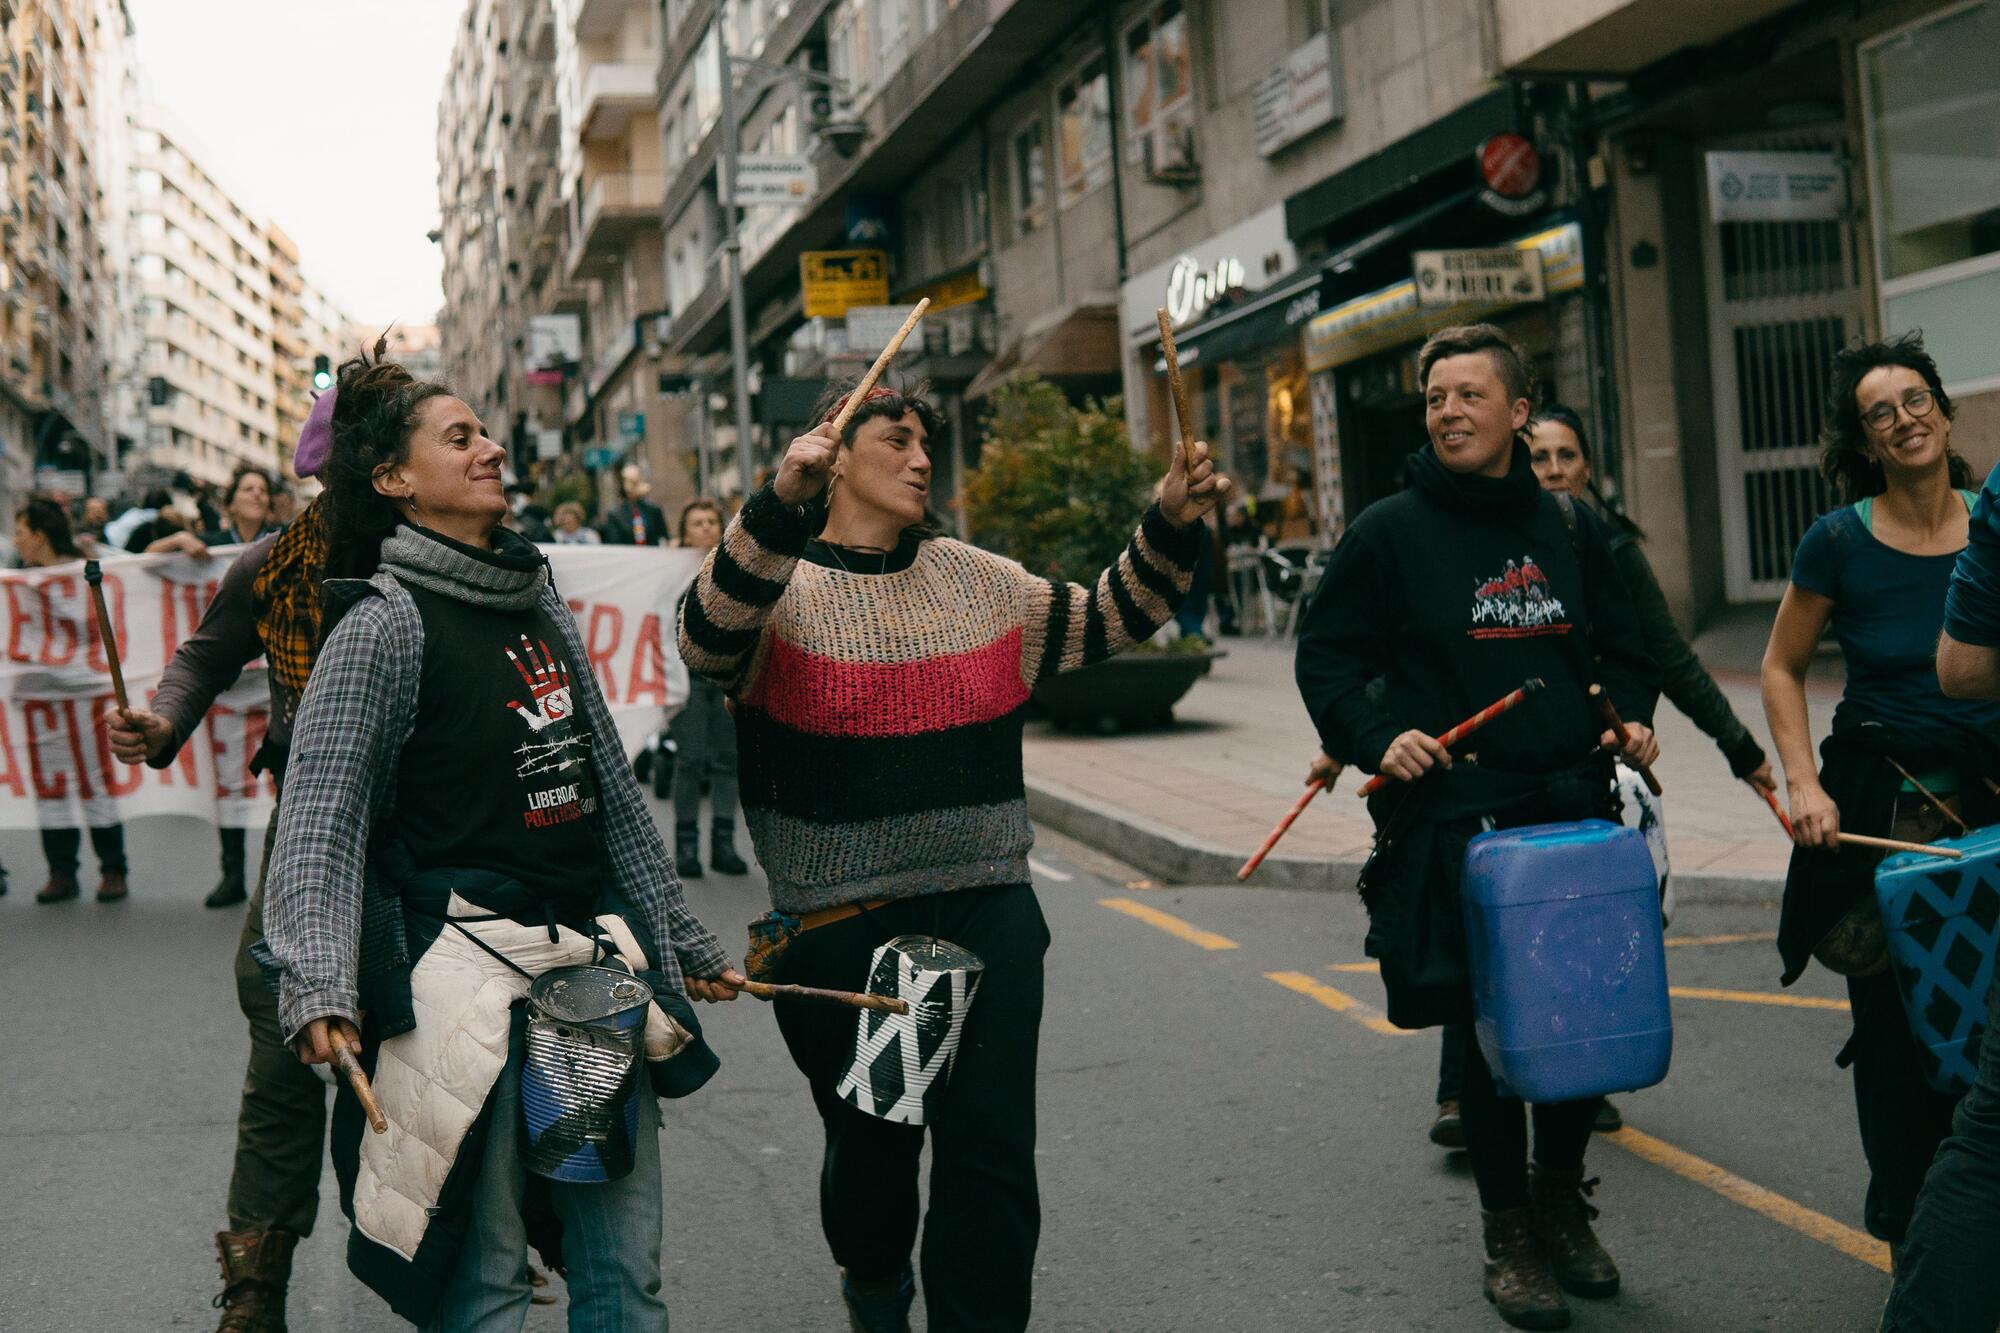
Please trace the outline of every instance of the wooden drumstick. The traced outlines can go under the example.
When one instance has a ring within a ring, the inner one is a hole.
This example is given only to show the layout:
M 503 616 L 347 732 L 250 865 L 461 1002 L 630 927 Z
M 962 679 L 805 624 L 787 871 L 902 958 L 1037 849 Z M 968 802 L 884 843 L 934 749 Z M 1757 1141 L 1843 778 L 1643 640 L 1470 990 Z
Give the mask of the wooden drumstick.
M 1438 744 L 1448 748 L 1519 705 L 1531 694 L 1547 687 L 1541 678 L 1531 678 L 1520 688 L 1503 697 L 1435 738 Z M 1379 773 L 1360 788 L 1356 794 L 1364 798 L 1383 788 L 1392 779 Z
M 1156 308 L 1156 315 L 1170 391 L 1180 435 L 1180 446 L 1188 466 L 1193 466 L 1190 448 L 1194 435 L 1192 413 L 1173 338 L 1171 320 L 1166 308 Z
M 1601 685 L 1592 684 L 1588 691 L 1607 727 L 1617 739 L 1621 747 L 1629 745 L 1629 733 L 1624 722 Z M 1663 788 L 1649 766 L 1628 760 L 1629 765 L 1636 769 L 1653 795 L 1663 796 Z
M 92 596 L 95 616 L 104 645 L 116 701 L 120 712 L 129 712 L 129 707 L 119 653 L 102 588 L 102 571 L 98 561 L 93 559 L 85 561 L 84 574 Z
M 902 999 L 872 994 L 794 985 L 764 983 L 747 980 L 741 983 L 730 983 L 734 989 L 767 1000 L 778 998 L 799 999 L 841 1004 L 861 1009 L 904 1014 L 909 1012 L 908 1003 Z
M 380 1134 L 387 1132 L 388 1123 L 365 1072 L 361 1067 L 345 1037 L 337 1025 L 329 1023 L 327 1028 L 329 1039 L 334 1051 L 335 1063 L 344 1075 L 362 1107 L 373 1132 Z
M 851 393 L 832 422 L 836 438 L 842 435 L 849 421 L 873 389 L 929 306 L 929 298 L 921 298 L 904 322 Z
M 1837 840 L 1843 843 L 1892 851 L 1909 852 L 1952 859 L 1961 859 L 1964 854 L 1961 850 L 1887 838 L 1841 832 L 1836 834 Z

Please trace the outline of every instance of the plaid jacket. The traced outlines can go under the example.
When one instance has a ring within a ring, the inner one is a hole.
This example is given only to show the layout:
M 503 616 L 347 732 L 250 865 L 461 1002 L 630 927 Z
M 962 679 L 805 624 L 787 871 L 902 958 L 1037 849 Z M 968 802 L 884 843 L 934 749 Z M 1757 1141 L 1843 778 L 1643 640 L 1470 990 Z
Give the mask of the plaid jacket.
M 269 949 L 281 967 L 280 1021 L 288 1040 L 316 1017 L 356 1018 L 360 983 L 409 965 L 400 904 L 378 881 L 372 831 L 384 827 L 395 800 L 395 775 L 417 711 L 424 636 L 421 614 L 403 586 L 386 571 L 367 581 L 334 579 L 326 585 L 334 595 L 356 601 L 323 644 L 299 709 L 266 886 L 265 921 Z M 611 885 L 656 940 L 673 942 L 656 964 L 677 991 L 683 974 L 716 977 L 728 961 L 716 939 L 690 911 L 631 768 L 621 760 L 598 765 L 599 821 Z M 595 736 L 618 735 L 594 673 L 585 670 L 575 678 L 582 716 Z M 558 627 L 570 661 L 588 660 L 573 617 L 551 583 L 543 590 L 541 608 Z

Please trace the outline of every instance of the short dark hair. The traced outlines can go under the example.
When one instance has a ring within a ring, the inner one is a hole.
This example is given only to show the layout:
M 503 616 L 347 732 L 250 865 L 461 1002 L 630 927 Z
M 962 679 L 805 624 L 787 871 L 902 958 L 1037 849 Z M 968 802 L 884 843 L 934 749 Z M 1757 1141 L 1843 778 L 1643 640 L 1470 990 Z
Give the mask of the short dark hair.
M 252 464 L 242 464 L 235 468 L 227 487 L 222 497 L 223 507 L 227 508 L 234 502 L 238 490 L 244 479 L 253 476 L 258 477 L 264 482 L 268 497 L 274 497 L 277 489 L 271 473 L 262 467 Z
M 851 416 L 841 435 L 842 446 L 853 446 L 862 423 L 880 416 L 895 421 L 914 412 L 925 431 L 928 448 L 936 450 L 947 428 L 945 417 L 930 397 L 930 382 L 922 381 L 913 386 L 899 388 L 878 382 Z M 832 420 L 842 399 L 853 393 L 859 381 L 828 381 L 811 414 L 815 425 Z M 826 523 L 829 487 L 806 506 L 809 530 L 816 535 Z M 936 535 L 940 528 L 928 518 L 905 531 L 921 540 Z
M 720 504 L 715 500 L 704 497 L 697 497 L 684 505 L 679 514 L 677 525 L 677 540 L 686 541 L 688 517 L 694 512 L 701 510 L 713 512 L 716 516 L 719 524 L 726 525 Z
M 1820 471 L 1845 504 L 1883 493 L 1887 481 L 1878 462 L 1868 454 L 1866 426 L 1862 419 L 1857 395 L 1861 381 L 1874 370 L 1899 366 L 1920 374 L 1936 400 L 1936 409 L 1948 420 L 1955 418 L 1955 407 L 1943 386 L 1936 363 L 1924 347 L 1921 330 L 1911 330 L 1888 340 L 1854 343 L 1835 354 L 1829 378 L 1820 443 Z M 1971 487 L 1971 469 L 1965 460 L 1954 451 L 1947 456 L 1950 485 L 1960 489 Z
M 1427 388 L 1429 374 L 1438 362 L 1449 357 L 1483 352 L 1488 355 L 1511 400 L 1534 399 L 1534 385 L 1524 352 L 1501 330 L 1492 324 L 1480 323 L 1442 328 L 1432 333 L 1419 351 L 1419 385 Z

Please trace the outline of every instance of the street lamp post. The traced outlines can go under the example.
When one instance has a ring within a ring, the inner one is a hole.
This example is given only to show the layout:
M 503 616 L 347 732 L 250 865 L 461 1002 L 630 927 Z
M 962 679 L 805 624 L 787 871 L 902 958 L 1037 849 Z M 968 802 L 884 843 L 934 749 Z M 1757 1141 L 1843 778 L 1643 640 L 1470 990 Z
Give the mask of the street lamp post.
M 725 24 L 718 22 L 716 30 L 719 58 L 720 107 L 724 237 L 729 286 L 728 293 L 738 461 L 742 494 L 746 502 L 752 492 L 755 472 L 750 446 L 752 429 L 749 412 L 749 357 L 742 247 L 737 212 L 737 187 L 741 126 L 737 115 L 734 73 L 736 68 L 763 73 L 766 87 L 782 78 L 815 83 L 841 93 L 847 88 L 841 80 L 814 70 L 730 55 Z

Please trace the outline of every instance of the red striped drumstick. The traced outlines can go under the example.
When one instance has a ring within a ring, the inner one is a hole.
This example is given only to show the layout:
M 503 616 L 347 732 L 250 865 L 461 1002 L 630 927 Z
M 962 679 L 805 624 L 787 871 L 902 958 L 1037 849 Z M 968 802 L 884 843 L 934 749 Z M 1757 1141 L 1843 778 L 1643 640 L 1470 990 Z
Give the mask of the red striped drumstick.
M 1255 871 L 1276 844 L 1315 797 L 1329 785 L 1327 779 L 1314 779 L 1253 855 L 1245 862 L 1236 875 L 1239 882 L 1244 881 Z
M 1542 678 L 1531 678 L 1521 687 L 1435 738 L 1439 744 L 1448 748 L 1517 706 L 1530 694 L 1546 687 Z M 1363 797 L 1371 795 L 1385 786 L 1390 779 L 1384 775 L 1377 774 L 1360 788 L 1356 795 Z
M 1766 789 L 1758 788 L 1763 797 L 1780 823 L 1788 838 L 1793 836 L 1793 828 L 1788 816 L 1779 803 L 1773 791 Z

